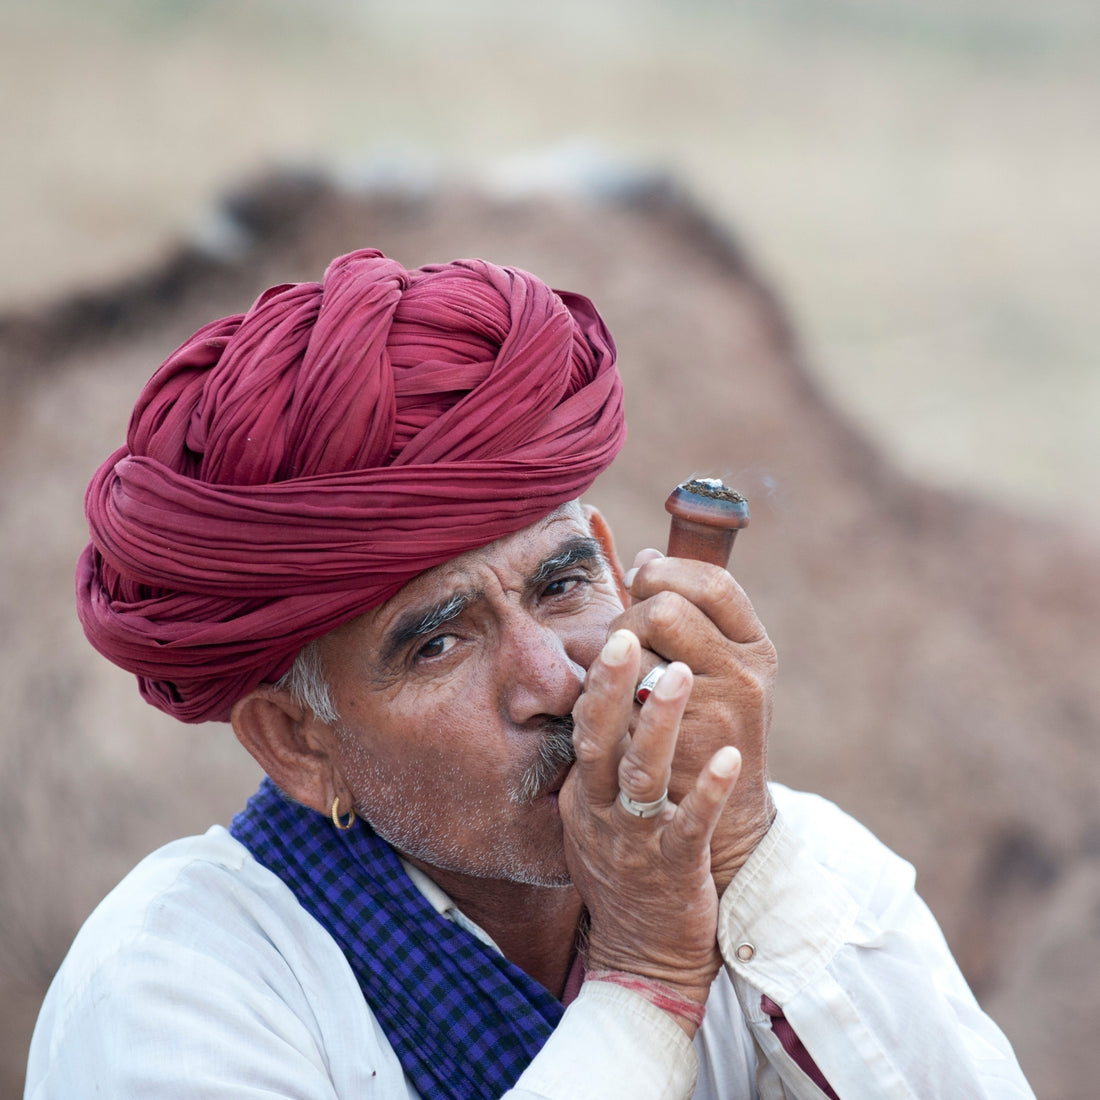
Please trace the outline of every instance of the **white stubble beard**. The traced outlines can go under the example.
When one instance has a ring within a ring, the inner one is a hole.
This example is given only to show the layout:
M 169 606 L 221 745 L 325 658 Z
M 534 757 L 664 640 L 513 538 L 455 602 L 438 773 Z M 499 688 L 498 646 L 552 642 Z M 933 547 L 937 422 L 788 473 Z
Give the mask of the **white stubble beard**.
M 457 769 L 436 771 L 432 783 L 423 782 L 421 771 L 411 769 L 402 792 L 393 790 L 392 778 L 384 774 L 360 740 L 350 729 L 337 727 L 345 768 L 345 777 L 352 789 L 356 813 L 400 854 L 426 864 L 456 873 L 542 887 L 565 887 L 572 884 L 565 866 L 559 834 L 555 860 L 534 854 L 524 855 L 502 830 L 499 822 L 483 806 L 469 805 L 462 834 L 485 838 L 477 853 L 471 853 L 469 842 L 455 832 L 440 826 L 433 809 L 439 802 L 438 790 L 449 787 L 451 795 L 461 790 L 463 778 Z M 551 762 L 533 763 L 507 793 L 507 802 L 518 813 L 540 801 Z

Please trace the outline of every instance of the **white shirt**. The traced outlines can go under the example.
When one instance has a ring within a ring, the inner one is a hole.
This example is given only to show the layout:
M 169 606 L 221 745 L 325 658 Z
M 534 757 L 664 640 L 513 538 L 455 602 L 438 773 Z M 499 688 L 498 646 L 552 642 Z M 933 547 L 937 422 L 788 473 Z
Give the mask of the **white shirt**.
M 853 820 L 821 798 L 773 786 L 777 821 L 721 899 L 719 938 L 726 966 L 714 983 L 705 1020 L 692 1044 L 673 1020 L 633 992 L 605 982 L 588 982 L 506 1100 L 660 1100 L 820 1099 L 822 1094 L 784 1051 L 760 1005 L 764 994 L 777 1003 L 831 1086 L 843 1100 L 1034 1098 L 1003 1035 L 980 1010 L 946 947 L 937 924 L 913 890 L 914 871 Z M 168 844 L 138 865 L 89 917 L 50 988 L 31 1044 L 26 1100 L 104 1097 L 340 1100 L 417 1098 L 336 942 L 299 904 L 287 886 L 219 826 L 204 835 Z M 446 916 L 472 927 L 434 883 L 414 876 L 430 901 Z

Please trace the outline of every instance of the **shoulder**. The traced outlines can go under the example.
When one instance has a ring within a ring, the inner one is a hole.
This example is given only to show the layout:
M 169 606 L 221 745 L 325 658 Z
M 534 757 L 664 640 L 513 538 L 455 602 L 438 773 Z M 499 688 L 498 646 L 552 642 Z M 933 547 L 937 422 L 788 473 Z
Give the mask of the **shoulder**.
M 77 1003 L 89 987 L 100 984 L 108 974 L 115 989 L 150 983 L 179 990 L 199 984 L 218 971 L 230 972 L 243 981 L 254 980 L 268 986 L 282 977 L 291 984 L 300 970 L 313 968 L 315 958 L 343 964 L 343 956 L 326 932 L 300 906 L 285 884 L 260 864 L 223 828 L 217 825 L 205 834 L 175 841 L 145 857 L 103 900 L 82 926 L 57 974 L 47 1007 Z
M 847 884 L 849 892 L 862 904 L 873 904 L 875 895 L 883 892 L 889 895 L 911 892 L 914 888 L 916 876 L 913 866 L 881 841 L 865 826 L 828 799 L 812 793 L 795 790 L 773 782 L 770 787 L 783 827 L 813 861 Z
M 197 1084 L 192 1074 L 211 1069 L 238 1083 L 253 1080 L 258 1066 L 267 1064 L 308 1092 L 332 1077 L 332 1053 L 356 1047 L 384 1058 L 385 1051 L 350 968 L 336 943 L 297 902 L 290 890 L 220 826 L 203 835 L 174 842 L 148 856 L 103 900 L 79 932 L 46 997 L 33 1040 L 27 1084 L 50 1082 L 37 1096 L 65 1096 L 65 1083 L 94 1079 L 109 1095 L 176 1095 L 167 1089 Z
M 202 835 L 174 841 L 145 858 L 107 895 L 81 928 L 62 970 L 82 972 L 119 953 L 153 950 L 156 943 L 177 952 L 186 951 L 240 963 L 239 951 L 247 942 L 266 943 L 277 949 L 286 942 L 284 930 L 314 941 L 320 929 L 298 904 L 284 883 L 254 860 L 249 852 L 219 825 Z
M 838 834 L 859 845 L 887 850 L 871 831 L 829 799 L 811 792 L 797 790 L 772 781 L 769 786 L 777 808 L 792 828 L 810 837 L 820 830 L 824 830 L 826 841 Z

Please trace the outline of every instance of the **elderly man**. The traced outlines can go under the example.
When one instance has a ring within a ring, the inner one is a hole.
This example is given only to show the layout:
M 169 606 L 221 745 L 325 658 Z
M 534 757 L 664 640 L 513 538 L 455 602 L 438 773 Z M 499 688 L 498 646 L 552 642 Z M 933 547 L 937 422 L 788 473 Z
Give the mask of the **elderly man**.
M 911 869 L 832 805 L 767 783 L 765 763 L 775 653 L 744 592 L 721 567 L 642 551 L 624 576 L 604 521 L 577 500 L 618 451 L 625 433 L 613 342 L 590 301 L 550 289 L 527 273 L 471 260 L 409 272 L 373 250 L 336 259 L 320 283 L 273 287 L 246 313 L 204 327 L 165 362 L 138 399 L 125 443 L 94 476 L 86 500 L 92 540 L 78 567 L 78 605 L 87 636 L 103 654 L 136 674 L 145 699 L 185 721 L 226 720 L 268 776 L 233 826 L 169 845 L 142 862 L 90 917 L 50 989 L 31 1048 L 27 1097 L 632 1097 L 1030 1097 L 1006 1040 L 979 1009 L 914 888 Z M 656 666 L 653 691 L 639 704 L 638 681 Z

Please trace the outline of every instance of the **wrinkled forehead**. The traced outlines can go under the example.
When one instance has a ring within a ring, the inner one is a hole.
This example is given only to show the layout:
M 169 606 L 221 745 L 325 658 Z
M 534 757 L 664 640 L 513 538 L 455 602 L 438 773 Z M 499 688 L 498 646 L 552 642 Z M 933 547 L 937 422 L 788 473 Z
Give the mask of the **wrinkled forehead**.
M 588 524 L 580 500 L 573 500 L 560 505 L 539 520 L 483 546 L 471 549 L 440 565 L 428 570 L 414 578 L 398 592 L 397 596 L 422 579 L 449 573 L 461 573 L 487 561 L 506 562 L 512 559 L 518 559 L 531 544 L 542 541 L 551 534 L 571 527 L 588 532 Z
M 561 505 L 536 522 L 486 545 L 469 550 L 444 563 L 427 570 L 408 582 L 376 611 L 403 606 L 427 593 L 444 595 L 471 583 L 486 568 L 495 571 L 511 571 L 521 575 L 538 566 L 541 561 L 561 541 L 589 535 L 589 526 L 579 499 Z
M 325 639 L 326 648 L 354 637 L 358 643 L 381 639 L 401 618 L 419 613 L 424 617 L 447 618 L 449 601 L 466 600 L 479 592 L 487 577 L 492 576 L 508 581 L 521 582 L 535 572 L 565 544 L 591 538 L 590 527 L 580 500 L 573 500 L 559 506 L 538 521 L 486 545 L 469 550 L 414 577 L 385 602 L 333 630 Z

